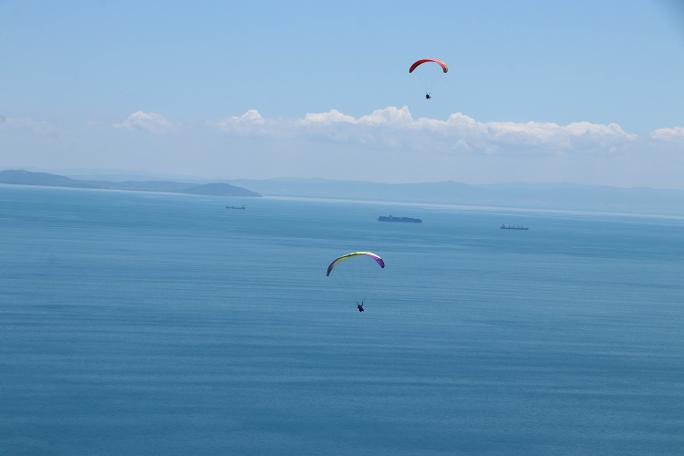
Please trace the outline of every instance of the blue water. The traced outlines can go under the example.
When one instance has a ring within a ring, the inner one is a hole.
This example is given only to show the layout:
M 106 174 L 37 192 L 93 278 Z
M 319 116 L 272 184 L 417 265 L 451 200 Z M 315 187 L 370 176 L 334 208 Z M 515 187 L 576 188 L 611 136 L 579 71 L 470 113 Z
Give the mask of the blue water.
M 673 455 L 684 454 L 684 221 L 674 219 L 473 210 L 293 200 L 238 200 L 135 193 L 46 189 L 2 186 L 0 198 L 0 455 L 33 455 Z M 328 261 L 339 253 L 366 248 L 380 253 L 387 261 L 363 313 L 355 312 L 356 291 L 323 274 Z M 423 225 L 378 223 L 376 216 L 389 213 L 424 218 Z M 500 223 L 529 225 L 530 232 L 498 230 Z M 247 211 L 225 210 L 224 204 L 244 204 Z

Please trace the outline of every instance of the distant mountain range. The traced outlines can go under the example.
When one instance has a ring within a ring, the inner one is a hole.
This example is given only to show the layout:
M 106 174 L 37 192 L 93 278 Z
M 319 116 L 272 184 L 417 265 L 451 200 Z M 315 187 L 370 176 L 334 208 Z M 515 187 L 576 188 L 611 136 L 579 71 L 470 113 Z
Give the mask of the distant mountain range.
M 21 185 L 97 189 L 155 192 L 201 195 L 220 196 L 260 197 L 260 194 L 239 186 L 223 183 L 209 183 L 203 184 L 168 181 L 130 181 L 116 182 L 100 180 L 88 180 L 74 179 L 56 174 L 37 172 L 31 172 L 23 170 L 6 170 L 0 172 L 0 183 Z
M 233 180 L 229 183 L 222 182 L 206 183 L 186 183 L 169 180 L 139 180 L 113 181 L 94 179 L 76 179 L 56 174 L 18 170 L 0 171 L 0 183 L 23 185 L 121 190 L 223 196 L 257 197 L 262 195 L 288 197 L 300 197 L 412 203 L 425 203 L 553 210 L 598 211 L 677 216 L 684 216 L 684 190 L 643 188 L 625 188 L 569 184 L 502 184 L 474 185 L 448 181 L 444 182 L 394 184 L 370 182 L 288 178 L 259 180 Z
M 398 184 L 312 179 L 269 179 L 265 180 L 233 180 L 232 183 L 246 186 L 265 195 L 385 201 L 392 202 L 427 203 L 557 210 L 596 211 L 684 216 L 684 190 L 641 188 L 626 188 L 569 184 L 503 184 L 473 185 L 447 181 L 443 182 Z

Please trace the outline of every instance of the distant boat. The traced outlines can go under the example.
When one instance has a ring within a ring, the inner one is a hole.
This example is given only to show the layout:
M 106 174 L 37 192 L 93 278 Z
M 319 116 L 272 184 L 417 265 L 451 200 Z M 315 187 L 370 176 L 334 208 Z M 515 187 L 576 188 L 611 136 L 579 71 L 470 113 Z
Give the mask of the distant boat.
M 518 225 L 508 225 L 502 224 L 500 227 L 500 229 L 512 230 L 529 230 L 529 228 L 527 227 L 522 226 Z
M 387 216 L 382 216 L 378 217 L 378 221 L 385 222 L 389 222 L 410 223 L 422 223 L 422 220 L 418 218 L 404 217 L 395 217 L 391 215 Z
M 241 210 L 246 210 L 246 208 L 243 204 L 242 206 L 225 206 L 226 209 Z

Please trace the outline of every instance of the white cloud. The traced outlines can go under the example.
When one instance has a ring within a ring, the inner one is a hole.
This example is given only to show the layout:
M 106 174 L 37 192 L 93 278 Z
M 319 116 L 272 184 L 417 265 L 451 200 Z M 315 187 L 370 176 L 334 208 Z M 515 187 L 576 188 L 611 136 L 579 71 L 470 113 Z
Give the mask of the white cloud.
M 381 126 L 410 127 L 414 120 L 407 106 L 399 108 L 392 106 L 376 110 L 371 113 L 358 118 L 358 123 L 362 125 L 373 126 Z
M 431 148 L 446 151 L 471 151 L 489 153 L 498 153 L 514 150 L 521 150 L 526 152 L 559 153 L 578 151 L 610 151 L 638 139 L 637 135 L 625 131 L 616 123 L 601 124 L 584 121 L 570 123 L 563 125 L 551 122 L 482 122 L 460 112 L 454 113 L 444 119 L 425 117 L 414 118 L 408 107 L 388 106 L 360 116 L 349 115 L 334 109 L 324 112 L 309 113 L 298 119 L 266 119 L 254 108 L 241 115 L 225 118 L 210 124 L 228 134 L 269 136 L 275 138 L 299 138 L 374 146 L 423 150 Z
M 54 136 L 57 134 L 57 130 L 54 125 L 46 121 L 22 117 L 7 117 L 0 115 L 0 127 L 9 128 L 26 129 L 32 131 L 32 132 L 42 136 Z
M 300 120 L 299 125 L 305 126 L 314 125 L 329 125 L 337 123 L 343 123 L 355 125 L 378 126 L 402 125 L 407 126 L 414 120 L 407 106 L 399 108 L 392 106 L 376 110 L 369 114 L 356 118 L 350 115 L 344 114 L 335 109 L 321 113 L 307 113 L 304 118 Z
M 242 135 L 246 135 L 270 133 L 275 133 L 277 128 L 277 122 L 271 121 L 266 121 L 257 109 L 250 109 L 240 116 L 232 116 L 221 119 L 211 124 L 222 131 L 228 133 Z
M 352 124 L 356 123 L 356 119 L 352 116 L 344 114 L 335 109 L 331 109 L 330 111 L 322 113 L 308 113 L 300 122 L 301 125 L 319 124 L 325 124 L 325 125 L 337 123 L 348 123 Z
M 119 128 L 133 130 L 141 130 L 156 134 L 160 134 L 168 132 L 173 128 L 173 124 L 165 117 L 161 114 L 150 112 L 137 111 L 131 114 L 122 122 L 113 124 L 114 128 Z
M 407 107 L 400 107 L 389 106 L 358 117 L 345 114 L 334 109 L 324 113 L 308 113 L 295 124 L 307 130 L 336 141 L 358 141 L 366 143 L 375 141 L 394 146 L 421 147 L 437 145 L 443 148 L 453 149 L 480 150 L 486 152 L 493 152 L 505 147 L 543 148 L 549 150 L 569 150 L 575 148 L 610 148 L 638 139 L 635 134 L 627 133 L 617 123 L 597 124 L 589 122 L 577 122 L 564 125 L 548 122 L 480 122 L 462 113 L 453 113 L 446 120 L 424 117 L 414 118 Z
M 674 127 L 670 128 L 663 128 L 654 130 L 650 135 L 652 139 L 662 141 L 684 141 L 684 127 Z

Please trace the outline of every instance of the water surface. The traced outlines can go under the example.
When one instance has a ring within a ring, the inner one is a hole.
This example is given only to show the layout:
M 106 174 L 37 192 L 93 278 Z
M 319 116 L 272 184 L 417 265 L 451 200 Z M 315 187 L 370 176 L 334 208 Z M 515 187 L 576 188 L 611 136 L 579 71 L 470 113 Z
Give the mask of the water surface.
M 7 455 L 574 455 L 682 455 L 684 437 L 684 221 L 675 219 L 432 207 L 293 200 L 235 200 L 172 195 L 1 186 L 0 197 L 0 449 Z M 371 279 L 376 286 L 324 277 L 328 261 L 342 252 L 370 249 L 383 255 L 388 267 Z M 376 216 L 389 213 L 424 218 L 422 225 L 377 223 Z M 498 230 L 501 223 L 531 226 L 531 231 Z M 368 312 L 357 313 L 353 302 L 363 293 Z M 224 206 L 245 203 L 247 211 L 227 211 Z

